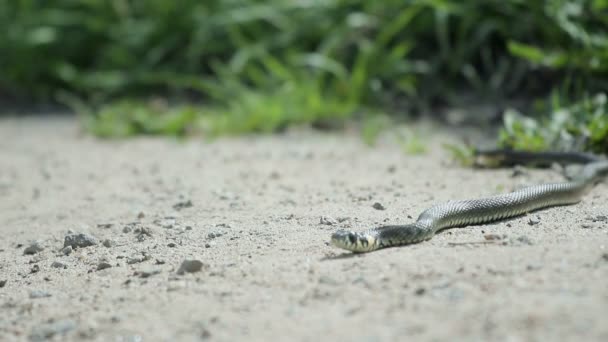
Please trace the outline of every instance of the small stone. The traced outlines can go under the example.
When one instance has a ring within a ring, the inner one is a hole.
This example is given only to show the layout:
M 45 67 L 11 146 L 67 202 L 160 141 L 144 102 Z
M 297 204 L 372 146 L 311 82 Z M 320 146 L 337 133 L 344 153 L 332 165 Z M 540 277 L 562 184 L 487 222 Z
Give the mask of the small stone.
M 527 172 L 525 168 L 519 165 L 516 165 L 513 169 L 512 174 L 511 172 L 511 177 L 514 178 L 522 176 L 527 175 Z
M 144 218 L 145 217 L 145 213 L 144 212 L 140 212 L 137 216 L 137 219 L 141 219 L 140 220 Z
M 178 210 L 178 211 L 183 209 L 192 207 L 193 205 L 194 204 L 190 201 L 192 200 L 189 200 L 185 201 L 179 202 L 173 205 L 173 209 Z
M 176 273 L 182 275 L 186 273 L 192 273 L 201 271 L 204 265 L 201 261 L 197 260 L 184 260 Z
M 73 250 L 72 246 L 67 246 L 65 247 L 61 250 L 61 253 L 64 255 L 69 255 L 71 254 Z
M 214 232 L 210 232 L 207 236 L 207 238 L 212 239 L 220 237 L 223 235 L 224 235 L 224 233 L 220 231 L 216 231 Z
M 57 335 L 64 335 L 76 328 L 76 322 L 72 320 L 66 319 L 39 325 L 33 328 L 29 338 L 32 341 L 43 341 L 48 340 L 52 338 Z
M 422 287 L 419 288 L 415 290 L 415 295 L 420 296 L 424 295 L 426 293 L 426 289 Z
M 586 229 L 594 228 L 593 227 L 593 225 L 584 223 L 585 224 L 581 224 L 581 228 Z
M 210 248 L 211 246 L 211 244 L 207 243 L 206 243 L 204 247 L 206 248 Z
M 141 242 L 142 241 L 143 241 L 148 237 L 152 237 L 153 235 L 152 229 L 147 227 L 143 227 L 139 228 L 136 228 L 134 232 L 138 234 L 137 236 L 137 240 Z
M 153 275 L 155 275 L 161 273 L 161 270 L 156 268 L 144 268 L 144 269 L 137 271 L 136 274 L 137 275 L 142 278 L 147 278 Z
M 32 290 L 29 295 L 29 298 L 32 299 L 44 298 L 51 297 L 51 294 L 48 292 L 40 290 Z
M 34 264 L 38 263 L 44 259 L 41 254 L 36 254 L 38 255 L 35 255 L 30 259 L 28 263 L 30 264 Z
M 109 239 L 105 239 L 102 243 L 103 246 L 109 248 L 113 246 L 114 245 L 113 241 Z
M 8 280 L 0 280 L 0 288 L 2 288 L 6 285 L 7 281 Z
M 391 173 L 395 173 L 397 168 L 396 167 L 395 165 L 391 165 L 387 168 L 387 172 L 393 174 Z
M 73 234 L 69 234 L 65 236 L 64 243 L 64 247 L 70 246 L 73 248 L 82 248 L 92 246 L 97 244 L 98 242 L 96 238 L 88 234 L 82 233 L 77 233 Z
M 142 252 L 142 254 L 137 256 L 129 257 L 127 259 L 127 264 L 134 264 L 143 262 L 148 260 L 152 258 L 147 254 L 148 253 Z
M 586 220 L 591 221 L 595 223 L 596 222 L 601 222 L 608 221 L 608 216 L 602 215 L 598 215 L 596 216 L 589 216 L 585 217 Z
M 52 268 L 58 268 L 67 269 L 67 265 L 59 261 L 54 261 L 51 265 Z
M 381 203 L 377 202 L 375 202 L 372 206 L 374 209 L 379 210 L 384 210 L 386 209 Z
M 529 219 L 528 224 L 532 226 L 535 225 L 539 224 L 541 220 L 539 216 L 536 216 L 532 218 L 531 216 Z
M 495 241 L 502 240 L 504 236 L 503 234 L 503 236 L 496 234 L 485 234 L 484 237 L 485 240 L 490 241 Z
M 130 233 L 132 230 L 131 226 L 127 225 L 128 226 L 123 227 L 122 232 L 125 233 Z
M 602 256 L 602 259 L 607 262 L 608 262 L 608 253 L 604 253 Z M 1 284 L 0 282 L 0 287 L 2 287 Z
M 39 265 L 33 265 L 33 266 L 30 271 L 31 273 L 35 273 L 39 272 L 40 268 Z
M 167 246 L 171 248 L 177 247 L 176 246 L 176 244 L 172 242 L 170 243 L 168 243 Z
M 109 263 L 104 261 L 105 262 L 102 262 L 98 263 L 97 268 L 98 271 L 110 268 L 113 266 Z
M 112 223 L 104 223 L 100 224 L 97 224 L 97 228 L 104 229 L 109 229 L 114 226 L 113 225 Z
M 604 222 L 608 221 L 608 216 L 603 215 L 599 215 L 595 217 L 593 221 L 596 222 Z
M 339 222 L 337 220 L 330 216 L 321 216 L 320 221 L 319 223 L 323 225 L 328 225 L 330 226 L 335 225 Z
M 32 242 L 29 246 L 24 249 L 24 255 L 32 255 L 40 252 L 44 250 L 44 247 L 40 245 L 40 243 L 36 241 L 34 242 Z

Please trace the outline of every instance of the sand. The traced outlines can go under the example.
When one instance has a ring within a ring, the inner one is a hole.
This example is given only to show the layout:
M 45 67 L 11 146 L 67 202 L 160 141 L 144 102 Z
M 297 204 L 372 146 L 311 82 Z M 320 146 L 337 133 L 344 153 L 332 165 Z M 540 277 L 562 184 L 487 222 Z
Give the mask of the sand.
M 185 341 L 399 341 L 410 340 L 491 341 L 608 341 L 608 186 L 600 183 L 577 205 L 543 210 L 506 222 L 447 230 L 425 243 L 360 255 L 345 253 L 328 244 L 331 233 L 338 229 L 360 230 L 378 225 L 412 222 L 423 209 L 442 201 L 477 197 L 508 191 L 527 184 L 562 179 L 558 171 L 525 169 L 514 177 L 513 170 L 473 170 L 453 163 L 441 143 L 458 141 L 459 137 L 434 127 L 416 128 L 429 148 L 421 155 L 408 155 L 399 144 L 386 137 L 374 149 L 365 145 L 357 134 L 295 130 L 282 135 L 224 138 L 211 142 L 148 137 L 104 142 L 82 133 L 73 117 L 0 118 L 0 340 Z M 66 234 L 94 245 L 64 249 Z M 183 273 L 178 271 L 185 260 L 192 261 Z

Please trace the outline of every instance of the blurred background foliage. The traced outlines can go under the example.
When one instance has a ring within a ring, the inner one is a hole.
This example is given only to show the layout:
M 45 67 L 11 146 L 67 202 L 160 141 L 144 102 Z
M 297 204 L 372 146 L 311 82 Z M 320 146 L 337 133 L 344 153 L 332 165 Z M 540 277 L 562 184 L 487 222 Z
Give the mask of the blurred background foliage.
M 179 1 L 91 0 L 13 0 L 0 3 L 0 92 L 4 97 L 29 101 L 52 101 L 65 103 L 84 116 L 86 127 L 100 136 L 127 136 L 135 134 L 217 134 L 278 131 L 294 124 L 310 123 L 324 127 L 348 118 L 368 118 L 387 114 L 394 116 L 424 115 L 442 108 L 459 105 L 469 100 L 503 104 L 513 99 L 524 100 L 523 115 L 509 112 L 499 141 L 506 146 L 537 148 L 551 146 L 554 136 L 585 134 L 581 147 L 607 151 L 608 117 L 603 93 L 608 87 L 608 0 L 394 0 L 376 1 L 354 0 L 183 0 Z M 558 119 L 560 129 L 550 125 Z

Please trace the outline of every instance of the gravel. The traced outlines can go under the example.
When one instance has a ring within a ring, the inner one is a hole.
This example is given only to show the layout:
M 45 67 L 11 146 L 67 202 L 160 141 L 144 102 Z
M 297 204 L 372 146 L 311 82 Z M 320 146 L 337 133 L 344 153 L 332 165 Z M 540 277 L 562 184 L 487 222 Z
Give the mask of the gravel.
M 51 265 L 52 269 L 53 268 L 67 269 L 67 265 L 64 263 L 60 261 L 54 261 Z
M 75 249 L 76 248 L 82 248 L 92 246 L 98 243 L 97 239 L 91 235 L 84 233 L 76 233 L 72 234 L 65 235 L 64 242 L 64 248 L 70 246 Z
M 26 255 L 31 255 L 36 254 L 44 250 L 44 248 L 39 242 L 35 241 L 36 242 L 32 242 L 29 246 L 25 248 L 23 254 Z
M 386 209 L 384 205 L 379 202 L 375 202 L 372 206 L 374 209 L 379 210 L 384 210 Z
M 200 272 L 204 265 L 201 261 L 197 260 L 184 260 L 177 271 L 177 274 L 184 275 L 182 274 L 189 273 Z
M 106 262 L 101 262 L 97 264 L 97 269 L 98 271 L 110 268 L 113 266 L 110 263 Z

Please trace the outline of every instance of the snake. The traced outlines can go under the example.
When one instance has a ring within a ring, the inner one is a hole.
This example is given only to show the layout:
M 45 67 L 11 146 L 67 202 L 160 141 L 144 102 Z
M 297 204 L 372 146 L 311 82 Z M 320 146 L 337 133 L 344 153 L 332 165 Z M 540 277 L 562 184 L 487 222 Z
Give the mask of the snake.
M 597 155 L 578 152 L 534 152 L 498 149 L 499 150 L 478 150 L 474 152 L 479 165 L 502 165 L 525 164 L 549 165 L 553 163 L 570 164 L 582 164 L 582 170 L 572 177 L 563 182 L 539 184 L 525 187 L 509 193 L 500 194 L 484 198 L 464 200 L 454 200 L 432 206 L 421 213 L 415 222 L 409 224 L 380 226 L 360 232 L 343 230 L 333 232 L 330 243 L 339 248 L 356 253 L 369 252 L 385 248 L 419 243 L 430 239 L 439 231 L 450 228 L 482 224 L 520 216 L 538 210 L 550 207 L 575 204 L 581 201 L 583 196 L 608 173 L 608 160 Z

